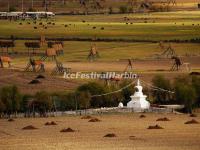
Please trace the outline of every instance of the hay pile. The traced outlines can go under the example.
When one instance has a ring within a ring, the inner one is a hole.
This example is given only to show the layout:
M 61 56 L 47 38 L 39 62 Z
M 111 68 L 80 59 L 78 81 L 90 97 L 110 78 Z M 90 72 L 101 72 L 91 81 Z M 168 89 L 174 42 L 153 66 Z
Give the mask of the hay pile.
M 41 75 L 39 75 L 34 79 L 45 79 L 45 76 Z
M 30 126 L 27 126 L 21 129 L 25 130 L 32 130 L 39 129 L 35 127 L 32 125 L 28 125 Z
M 197 115 L 195 114 L 190 114 L 190 117 L 197 117 Z
M 88 121 L 89 122 L 99 122 L 102 121 L 97 118 L 93 118 Z
M 150 126 L 146 129 L 164 129 L 162 127 L 156 124 L 155 126 Z
M 81 119 L 92 119 L 94 117 L 92 117 L 88 115 L 86 116 L 81 117 Z
M 146 118 L 146 116 L 144 115 L 140 115 L 140 118 Z
M 169 121 L 171 120 L 165 117 L 163 118 L 159 118 L 155 121 Z
M 15 120 L 11 118 L 7 120 L 9 121 L 10 122 L 16 121 Z
M 53 121 L 49 122 L 46 122 L 45 124 L 46 126 L 53 125 L 57 125 L 57 123 Z
M 129 136 L 129 139 L 135 139 L 137 137 L 133 136 Z
M 191 120 L 186 122 L 184 123 L 186 124 L 199 124 L 199 122 L 194 119 Z
M 139 138 L 138 138 L 135 136 L 129 136 L 129 140 L 143 140 Z
M 60 132 L 74 132 L 76 131 L 70 128 L 65 129 L 67 128 L 62 129 Z
M 110 137 L 108 138 L 113 137 L 117 137 L 114 133 L 111 133 L 107 134 L 103 137 Z
M 30 80 L 29 84 L 40 84 L 41 82 L 39 80 L 35 79 L 31 81 Z

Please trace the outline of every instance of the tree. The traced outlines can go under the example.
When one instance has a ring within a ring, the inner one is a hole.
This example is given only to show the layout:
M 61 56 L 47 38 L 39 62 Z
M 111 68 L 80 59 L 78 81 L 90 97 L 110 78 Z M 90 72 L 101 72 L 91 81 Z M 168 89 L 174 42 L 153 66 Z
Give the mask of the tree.
M 191 113 L 193 108 L 195 107 L 195 104 L 197 104 L 198 92 L 198 87 L 200 87 L 200 81 L 194 77 L 185 76 L 181 76 L 176 78 L 174 84 L 175 93 L 175 97 L 177 101 L 179 104 L 183 104 L 185 107 L 186 112 L 187 112 Z
M 42 92 L 37 92 L 35 95 L 35 105 L 36 105 L 38 110 L 40 113 L 40 115 L 45 117 L 48 110 L 49 112 L 53 107 L 53 103 L 49 93 L 48 93 L 44 91 L 40 91 Z
M 60 109 L 63 110 L 75 110 L 76 108 L 75 93 L 73 92 L 69 92 L 69 93 L 61 95 L 58 96 L 60 100 Z
M 31 100 L 33 100 L 33 96 L 28 94 L 26 94 L 22 96 L 22 100 L 20 106 L 21 106 L 20 109 L 23 113 L 24 112 L 25 117 L 29 116 L 28 117 L 30 116 L 31 109 L 29 105 Z
M 31 8 L 28 8 L 28 11 L 32 12 L 36 12 L 36 8 L 35 10 L 33 7 L 29 7 Z
M 106 93 L 107 89 L 102 85 L 98 83 L 94 82 L 90 82 L 86 84 L 84 84 L 82 85 L 77 88 L 77 92 L 89 92 L 91 96 L 92 95 L 96 95 Z M 90 102 L 91 107 L 102 107 L 104 106 L 103 99 L 102 97 L 92 97 L 91 101 Z
M 171 100 L 170 93 L 164 91 L 154 90 L 153 93 L 153 97 L 155 98 L 155 102 L 159 104 L 165 104 L 172 103 Z M 171 88 L 171 86 L 170 81 L 165 78 L 163 77 L 165 76 L 160 75 L 156 75 L 152 80 L 153 85 L 156 87 L 158 87 L 166 90 L 170 90 Z
M 119 7 L 120 13 L 127 13 L 128 11 L 128 7 L 126 6 L 121 6 Z
M 86 111 L 86 109 L 89 108 L 90 104 L 91 96 L 89 92 L 87 91 L 83 92 L 77 92 L 76 95 L 78 97 L 76 97 L 78 104 L 79 108 L 81 109 L 85 109 L 85 113 Z
M 123 104 L 127 104 L 131 99 L 130 97 L 134 92 L 134 86 L 131 86 L 122 90 L 123 100 Z M 123 87 L 131 83 L 129 82 L 131 81 L 126 80 L 120 84 L 120 87 Z
M 191 86 L 187 84 L 176 82 L 175 86 L 175 90 L 176 96 L 177 101 L 180 101 L 181 104 L 184 104 L 185 108 L 188 113 L 192 113 L 192 109 L 194 104 L 195 104 L 196 99 L 197 95 L 196 97 L 196 92 L 194 88 Z
M 4 112 L 6 108 L 4 104 L 0 98 L 0 118 L 3 116 L 1 114 Z
M 194 106 L 199 107 L 200 107 L 200 77 L 196 76 L 192 76 L 192 86 L 193 86 L 195 90 L 197 95 L 197 98 L 196 105 Z
M 15 86 L 6 86 L 8 87 L 3 87 L 0 91 L 0 98 L 5 107 L 5 109 L 6 113 L 10 116 L 13 113 L 17 114 L 15 113 L 20 110 L 20 105 L 22 98 L 21 94 L 19 92 L 18 88 Z
M 138 4 L 138 0 L 128 0 L 128 6 L 130 7 L 129 10 L 130 13 L 134 11 L 134 7 L 135 9 L 138 8 L 139 2 Z
M 113 12 L 113 7 L 111 6 L 107 9 L 109 9 L 109 14 L 112 14 Z
M 10 8 L 9 6 L 9 12 L 13 12 L 17 11 L 17 8 L 15 6 L 11 6 Z

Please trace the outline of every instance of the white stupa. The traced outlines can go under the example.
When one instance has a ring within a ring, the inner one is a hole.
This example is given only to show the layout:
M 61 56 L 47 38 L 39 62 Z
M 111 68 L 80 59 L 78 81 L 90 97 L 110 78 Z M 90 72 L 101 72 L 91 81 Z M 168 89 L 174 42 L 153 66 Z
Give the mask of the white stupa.
M 150 107 L 150 103 L 146 100 L 147 96 L 145 94 L 144 96 L 142 91 L 143 87 L 140 84 L 140 82 L 138 78 L 137 85 L 135 87 L 136 91 L 135 91 L 134 95 L 130 96 L 131 97 L 131 101 L 128 102 L 127 105 L 128 108 L 133 108 L 134 111 L 141 111 L 148 110 Z
M 122 102 L 120 102 L 118 106 L 118 108 L 123 108 L 124 107 Z

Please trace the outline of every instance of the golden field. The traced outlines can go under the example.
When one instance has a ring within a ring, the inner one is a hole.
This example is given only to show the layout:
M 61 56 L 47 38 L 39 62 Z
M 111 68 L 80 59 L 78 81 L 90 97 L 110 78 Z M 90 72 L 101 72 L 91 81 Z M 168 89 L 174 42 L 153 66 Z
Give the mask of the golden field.
M 144 114 L 147 118 L 140 118 L 138 113 L 130 114 L 125 114 L 114 114 L 93 116 L 100 119 L 102 122 L 90 122 L 86 119 L 83 119 L 79 116 L 72 116 L 48 118 L 31 118 L 27 119 L 25 118 L 17 119 L 13 122 L 9 122 L 4 119 L 0 119 L 0 149 L 3 150 L 43 150 L 47 149 L 65 150 L 72 149 L 76 150 L 81 149 L 111 149 L 115 150 L 117 149 L 124 150 L 128 149 L 135 150 L 184 150 L 200 150 L 200 145 L 199 141 L 200 137 L 200 124 L 183 124 L 187 121 L 193 119 L 184 113 L 184 115 L 174 114 L 151 114 L 153 113 Z M 61 133 L 60 130 L 69 127 L 77 131 L 71 133 Z M 158 124 L 165 129 L 156 129 L 148 130 L 148 126 Z M 23 130 L 21 129 L 28 125 L 32 125 L 39 129 L 33 130 Z M 48 121 L 54 121 L 58 124 L 54 126 L 47 126 L 43 125 Z M 170 121 L 161 122 L 156 120 L 162 117 L 166 117 L 170 119 Z M 111 138 L 103 136 L 109 133 L 116 133 L 116 137 Z M 199 116 L 194 119 L 199 121 L 200 117 Z

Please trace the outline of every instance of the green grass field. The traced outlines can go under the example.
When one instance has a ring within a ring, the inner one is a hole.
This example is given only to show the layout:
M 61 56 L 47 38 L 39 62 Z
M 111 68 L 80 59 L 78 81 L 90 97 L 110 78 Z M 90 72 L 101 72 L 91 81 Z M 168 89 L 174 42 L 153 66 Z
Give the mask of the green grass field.
M 100 38 L 111 39 L 146 40 L 156 41 L 165 40 L 176 40 L 174 39 L 183 40 L 188 40 L 200 37 L 200 11 L 186 12 L 181 12 L 170 12 L 143 14 L 117 15 L 99 15 L 77 16 L 56 16 L 55 21 L 55 25 L 46 25 L 47 24 L 46 20 L 37 21 L 37 26 L 31 22 L 31 25 L 26 23 L 30 21 L 24 21 L 11 22 L 3 20 L 0 21 L 0 37 L 9 37 L 12 35 L 23 38 L 24 37 L 40 37 L 41 34 L 51 38 L 65 37 L 66 38 Z M 42 22 L 49 28 L 45 30 L 38 22 Z M 124 21 L 124 17 L 128 17 L 130 21 Z M 39 29 L 33 29 L 35 25 Z M 81 22 L 85 19 L 85 23 Z M 22 22 L 22 26 L 18 24 Z M 127 26 L 126 22 L 130 22 Z M 103 26 L 104 30 L 100 30 Z M 69 27 L 65 27 L 66 24 Z M 94 26 L 97 29 L 93 29 Z

